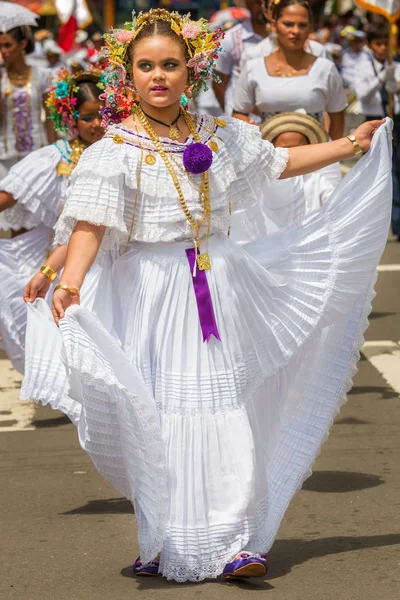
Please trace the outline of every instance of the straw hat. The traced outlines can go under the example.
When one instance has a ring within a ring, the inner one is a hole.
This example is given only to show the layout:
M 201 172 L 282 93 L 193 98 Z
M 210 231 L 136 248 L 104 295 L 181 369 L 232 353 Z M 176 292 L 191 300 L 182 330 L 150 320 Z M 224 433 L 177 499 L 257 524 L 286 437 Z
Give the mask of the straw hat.
M 302 134 L 308 139 L 310 144 L 315 144 L 329 141 L 329 136 L 324 128 L 315 118 L 303 113 L 293 112 L 288 112 L 276 115 L 265 121 L 261 126 L 261 131 L 263 139 L 273 142 L 279 135 L 283 133 L 294 132 Z

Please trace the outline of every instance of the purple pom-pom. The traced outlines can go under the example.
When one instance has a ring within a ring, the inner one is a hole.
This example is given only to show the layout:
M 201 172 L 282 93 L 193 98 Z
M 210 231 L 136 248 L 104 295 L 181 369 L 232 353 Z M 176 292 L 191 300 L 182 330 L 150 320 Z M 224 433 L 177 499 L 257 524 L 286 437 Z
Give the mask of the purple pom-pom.
M 196 142 L 186 147 L 183 156 L 183 163 L 186 170 L 191 173 L 196 174 L 201 174 L 208 170 L 211 166 L 213 159 L 213 154 L 210 148 L 206 145 L 200 142 Z

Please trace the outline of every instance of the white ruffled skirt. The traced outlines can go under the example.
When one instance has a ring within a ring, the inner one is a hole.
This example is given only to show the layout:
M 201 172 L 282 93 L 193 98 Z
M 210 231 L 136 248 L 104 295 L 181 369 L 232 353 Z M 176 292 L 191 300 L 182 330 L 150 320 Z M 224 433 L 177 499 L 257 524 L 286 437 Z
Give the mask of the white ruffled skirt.
M 45 262 L 47 250 L 52 247 L 53 230 L 47 226 L 41 225 L 13 238 L 0 240 L 0 347 L 5 350 L 8 357 L 17 371 L 24 373 L 25 338 L 27 319 L 26 304 L 23 299 L 24 290 L 27 284 Z M 91 270 L 85 280 L 85 284 L 82 290 L 82 297 L 84 305 L 90 309 L 94 298 L 93 292 L 97 287 L 96 282 L 100 275 L 101 269 L 100 265 L 95 265 Z M 51 302 L 51 291 L 46 299 Z
M 221 341 L 203 342 L 194 292 L 185 251 L 188 244 L 136 244 L 102 272 L 92 314 L 81 306 L 68 309 L 58 331 L 43 301 L 29 307 L 28 338 L 36 341 L 27 348 L 27 371 L 21 398 L 34 398 L 64 409 L 77 423 L 80 442 L 103 475 L 134 503 L 138 523 L 141 557 L 146 562 L 161 552 L 161 572 L 169 579 L 196 581 L 220 575 L 226 563 L 242 549 L 263 553 L 270 549 L 289 501 L 305 480 L 351 384 L 370 311 L 377 266 L 386 241 L 391 209 L 390 132 L 384 127 L 376 136 L 374 147 L 345 179 L 325 206 L 284 231 L 241 247 L 221 234 L 210 239 L 211 270 L 207 274 Z

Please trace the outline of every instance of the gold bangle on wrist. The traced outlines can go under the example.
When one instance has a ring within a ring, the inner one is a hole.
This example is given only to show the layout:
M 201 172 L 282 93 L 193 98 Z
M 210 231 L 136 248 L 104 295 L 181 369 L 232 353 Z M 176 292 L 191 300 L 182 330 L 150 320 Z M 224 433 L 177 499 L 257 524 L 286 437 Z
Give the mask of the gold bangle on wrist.
M 39 272 L 43 273 L 52 283 L 58 277 L 58 273 L 49 266 L 45 264 L 40 268 L 40 270 Z
M 77 288 L 76 287 L 64 284 L 60 285 L 57 285 L 54 290 L 54 292 L 60 289 L 65 290 L 73 294 L 80 296 L 80 290 Z
M 361 148 L 354 135 L 353 134 L 349 134 L 351 135 L 346 136 L 348 140 L 352 142 L 355 156 L 360 156 L 363 154 L 363 150 Z

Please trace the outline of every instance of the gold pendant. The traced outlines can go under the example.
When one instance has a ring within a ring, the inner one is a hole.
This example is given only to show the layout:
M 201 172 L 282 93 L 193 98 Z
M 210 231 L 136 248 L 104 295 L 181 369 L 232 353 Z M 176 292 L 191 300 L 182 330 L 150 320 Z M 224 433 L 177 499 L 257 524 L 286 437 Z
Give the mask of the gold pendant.
M 69 177 L 71 174 L 75 165 L 73 163 L 59 162 L 57 166 L 56 171 L 59 176 Z
M 181 138 L 181 133 L 178 128 L 174 127 L 170 127 L 169 131 L 169 135 L 170 139 L 175 140 L 173 141 L 179 140 L 180 136 Z
M 214 141 L 212 140 L 208 142 L 209 149 L 210 148 L 214 153 L 218 152 L 219 148 L 218 144 Z
M 201 254 L 197 254 L 197 263 L 199 270 L 203 271 L 205 270 L 209 270 L 211 269 L 211 265 L 210 258 L 208 253 L 203 253 Z
M 115 134 L 112 139 L 115 144 L 122 144 L 124 143 L 124 139 L 121 135 Z
M 156 162 L 156 157 L 152 154 L 148 154 L 147 156 L 146 154 L 145 160 L 144 158 L 146 164 L 150 166 L 153 166 Z
M 224 120 L 217 118 L 215 118 L 215 123 L 218 127 L 225 128 L 226 126 L 226 122 Z

